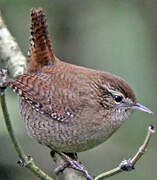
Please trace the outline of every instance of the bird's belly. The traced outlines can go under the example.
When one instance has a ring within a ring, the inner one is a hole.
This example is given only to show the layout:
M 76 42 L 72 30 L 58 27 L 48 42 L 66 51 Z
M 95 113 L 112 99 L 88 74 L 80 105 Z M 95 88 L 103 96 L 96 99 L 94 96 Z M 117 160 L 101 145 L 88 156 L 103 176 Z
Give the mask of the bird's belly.
M 20 105 L 21 113 L 26 125 L 27 132 L 31 137 L 35 138 L 38 142 L 47 146 L 51 148 L 52 149 L 57 150 L 63 152 L 79 152 L 87 150 L 92 148 L 102 143 L 109 137 L 113 134 L 113 132 L 120 126 L 113 126 L 111 127 L 110 123 L 105 123 L 105 126 L 100 125 L 98 124 L 94 126 L 91 123 L 91 125 L 84 123 L 67 123 L 59 122 L 53 119 L 42 114 L 38 113 L 27 103 L 23 101 L 21 101 Z

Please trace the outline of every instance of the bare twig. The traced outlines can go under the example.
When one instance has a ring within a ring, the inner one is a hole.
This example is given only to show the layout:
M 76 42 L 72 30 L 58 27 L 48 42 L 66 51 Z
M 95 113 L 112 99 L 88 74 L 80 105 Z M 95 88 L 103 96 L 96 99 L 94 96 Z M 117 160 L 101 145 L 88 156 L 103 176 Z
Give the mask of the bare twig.
M 11 122 L 9 116 L 9 115 L 6 104 L 5 97 L 5 93 L 3 93 L 5 92 L 1 93 L 0 100 L 1 105 L 3 114 L 5 121 L 6 126 L 11 139 L 15 149 L 18 155 L 21 160 L 17 162 L 22 166 L 24 166 L 31 170 L 31 171 L 39 177 L 44 180 L 52 180 L 54 179 L 50 177 L 36 166 L 35 163 L 34 163 L 32 158 L 25 155 L 23 150 L 17 140 L 14 134 L 14 133 Z
M 147 135 L 143 144 L 139 149 L 136 155 L 131 159 L 130 163 L 134 165 L 136 164 L 136 163 L 141 157 L 145 152 L 147 147 L 152 135 L 155 131 L 154 126 L 152 125 L 150 125 L 148 129 L 148 131 Z
M 101 180 L 119 173 L 124 171 L 128 171 L 133 170 L 135 165 L 137 162 L 143 155 L 144 154 L 149 143 L 153 133 L 155 132 L 154 126 L 150 125 L 148 128 L 147 136 L 146 137 L 143 144 L 139 149 L 133 158 L 128 159 L 130 160 L 125 160 L 121 162 L 119 166 L 109 171 L 103 173 L 97 176 L 94 180 Z

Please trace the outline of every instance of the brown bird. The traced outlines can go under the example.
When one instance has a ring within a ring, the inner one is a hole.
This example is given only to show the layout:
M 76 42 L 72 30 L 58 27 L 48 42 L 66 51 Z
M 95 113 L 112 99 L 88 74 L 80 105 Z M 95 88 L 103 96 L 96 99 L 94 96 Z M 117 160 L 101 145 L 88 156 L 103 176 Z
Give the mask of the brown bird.
M 121 78 L 115 75 L 108 73 L 66 63 L 58 59 L 54 54 L 51 48 L 50 40 L 48 36 L 46 19 L 42 9 L 33 10 L 31 12 L 31 18 L 32 22 L 31 27 L 31 48 L 27 68 L 24 74 L 16 77 L 9 82 L 9 86 L 20 96 L 20 112 L 25 122 L 28 134 L 39 142 L 58 152 L 72 153 L 84 151 L 92 148 L 102 143 L 110 137 L 115 132 L 134 110 L 140 110 L 152 114 L 152 111 L 137 102 L 133 91 L 129 85 Z

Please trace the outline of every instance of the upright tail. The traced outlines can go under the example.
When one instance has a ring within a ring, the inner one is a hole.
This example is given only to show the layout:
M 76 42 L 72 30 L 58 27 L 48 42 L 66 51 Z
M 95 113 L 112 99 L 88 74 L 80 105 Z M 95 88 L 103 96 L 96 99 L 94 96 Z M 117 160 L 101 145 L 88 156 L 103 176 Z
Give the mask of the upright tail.
M 55 57 L 52 51 L 51 43 L 48 35 L 47 26 L 47 22 L 44 14 L 42 9 L 40 8 L 36 10 L 32 9 L 31 12 L 31 45 L 29 53 L 29 59 L 28 63 L 27 72 L 33 72 L 40 71 L 40 70 L 43 66 L 51 64 L 52 65 L 53 65 L 55 61 Z

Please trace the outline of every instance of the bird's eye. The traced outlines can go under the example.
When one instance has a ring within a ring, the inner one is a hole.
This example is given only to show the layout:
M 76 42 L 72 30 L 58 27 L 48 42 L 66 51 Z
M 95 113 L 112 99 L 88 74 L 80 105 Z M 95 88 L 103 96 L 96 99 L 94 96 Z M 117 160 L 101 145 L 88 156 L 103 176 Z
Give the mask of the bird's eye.
M 122 101 L 123 99 L 124 98 L 120 95 L 115 95 L 113 96 L 116 102 L 118 103 Z

